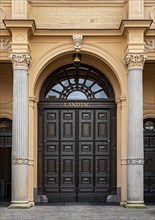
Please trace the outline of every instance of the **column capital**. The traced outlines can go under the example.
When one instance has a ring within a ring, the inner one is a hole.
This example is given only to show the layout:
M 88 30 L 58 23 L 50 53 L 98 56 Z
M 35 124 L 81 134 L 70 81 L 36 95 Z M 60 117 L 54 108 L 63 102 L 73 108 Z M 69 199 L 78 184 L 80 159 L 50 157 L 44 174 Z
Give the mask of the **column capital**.
M 131 53 L 127 53 L 124 59 L 124 62 L 125 66 L 129 69 L 127 70 L 134 69 L 143 69 L 144 64 L 147 58 L 147 55 L 144 53 L 136 53 L 138 54 Z
M 16 53 L 11 53 L 9 56 L 9 58 L 11 61 L 13 65 L 13 69 L 21 69 L 28 70 L 32 61 L 31 55 L 29 53 L 25 53 L 24 55 L 24 53 L 20 54 Z

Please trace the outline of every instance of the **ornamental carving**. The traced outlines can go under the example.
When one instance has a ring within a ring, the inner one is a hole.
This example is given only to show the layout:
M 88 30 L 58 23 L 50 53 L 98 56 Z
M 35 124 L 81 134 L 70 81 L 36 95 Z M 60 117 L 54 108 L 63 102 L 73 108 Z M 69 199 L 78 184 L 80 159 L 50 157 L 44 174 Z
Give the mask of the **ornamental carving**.
M 149 50 L 154 50 L 155 48 L 155 39 L 146 39 L 145 41 L 146 45 L 145 43 L 145 48 Z
M 0 39 L 0 49 L 3 50 L 9 50 L 10 48 L 10 40 L 8 39 Z
M 81 35 L 73 35 L 74 48 L 76 52 L 79 52 L 81 48 L 82 44 L 83 36 Z
M 23 69 L 28 70 L 28 69 L 30 66 L 32 59 L 30 55 L 31 54 L 10 54 L 9 59 L 10 57 L 10 59 L 13 64 L 13 68 L 16 69 Z
M 29 160 L 25 158 L 13 158 L 12 160 L 12 164 L 15 165 L 28 165 L 29 164 Z
M 131 159 L 127 159 L 127 165 L 143 165 L 144 163 L 144 159 L 142 158 L 137 159 L 139 158 L 133 158 Z
M 125 62 L 126 67 L 129 69 L 143 69 L 144 64 L 147 58 L 147 55 L 145 54 L 127 54 L 124 60 Z

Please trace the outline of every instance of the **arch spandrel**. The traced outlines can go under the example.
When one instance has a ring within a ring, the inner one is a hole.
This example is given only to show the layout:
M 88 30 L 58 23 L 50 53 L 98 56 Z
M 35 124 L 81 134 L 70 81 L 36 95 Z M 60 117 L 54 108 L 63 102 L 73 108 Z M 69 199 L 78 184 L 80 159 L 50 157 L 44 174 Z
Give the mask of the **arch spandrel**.
M 123 65 L 123 64 L 119 58 L 114 56 L 111 52 L 104 48 L 99 48 L 99 45 L 94 43 L 92 45 L 92 43 L 88 45 L 84 44 L 80 53 L 82 56 L 82 62 L 86 64 L 89 64 L 90 62 L 97 68 L 102 72 L 104 72 L 104 73 L 111 83 L 113 87 L 116 99 L 116 100 L 121 96 L 125 96 L 126 94 L 126 71 Z M 61 43 L 60 45 L 55 48 L 51 48 L 37 60 L 34 62 L 31 68 L 30 75 L 30 96 L 34 96 L 38 98 L 43 83 L 49 74 L 59 67 L 66 64 L 73 62 L 72 58 L 72 54 L 74 53 L 72 46 L 73 45 L 65 45 Z

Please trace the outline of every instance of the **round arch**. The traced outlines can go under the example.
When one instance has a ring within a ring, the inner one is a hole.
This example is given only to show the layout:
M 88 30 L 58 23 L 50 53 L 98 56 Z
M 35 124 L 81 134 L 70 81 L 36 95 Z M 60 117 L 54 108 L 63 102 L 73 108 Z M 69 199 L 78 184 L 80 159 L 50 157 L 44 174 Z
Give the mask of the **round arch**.
M 114 56 L 111 52 L 104 48 L 100 48 L 99 44 L 92 43 L 88 44 L 84 44 L 80 53 L 82 56 L 82 62 L 86 64 L 89 64 L 89 62 L 93 62 L 94 66 L 104 73 L 111 83 L 113 87 L 116 99 L 117 99 L 121 96 L 125 96 L 126 94 L 126 76 L 124 67 L 120 59 L 119 58 Z M 30 96 L 34 96 L 38 98 L 43 83 L 49 74 L 62 65 L 71 63 L 72 62 L 72 55 L 74 52 L 71 45 L 70 44 L 66 45 L 63 44 L 65 43 L 60 43 L 55 46 L 55 48 L 51 48 L 44 53 L 39 59 L 34 62 L 31 68 L 32 75 L 30 72 Z

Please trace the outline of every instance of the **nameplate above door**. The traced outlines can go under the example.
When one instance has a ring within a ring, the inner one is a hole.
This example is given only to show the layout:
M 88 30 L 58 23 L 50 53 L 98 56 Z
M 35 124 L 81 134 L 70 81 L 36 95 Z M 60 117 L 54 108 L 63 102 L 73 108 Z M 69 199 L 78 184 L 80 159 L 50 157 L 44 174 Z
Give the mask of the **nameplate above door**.
M 64 102 L 64 106 L 67 107 L 76 107 L 74 108 L 83 107 L 90 107 L 90 103 L 88 102 Z

